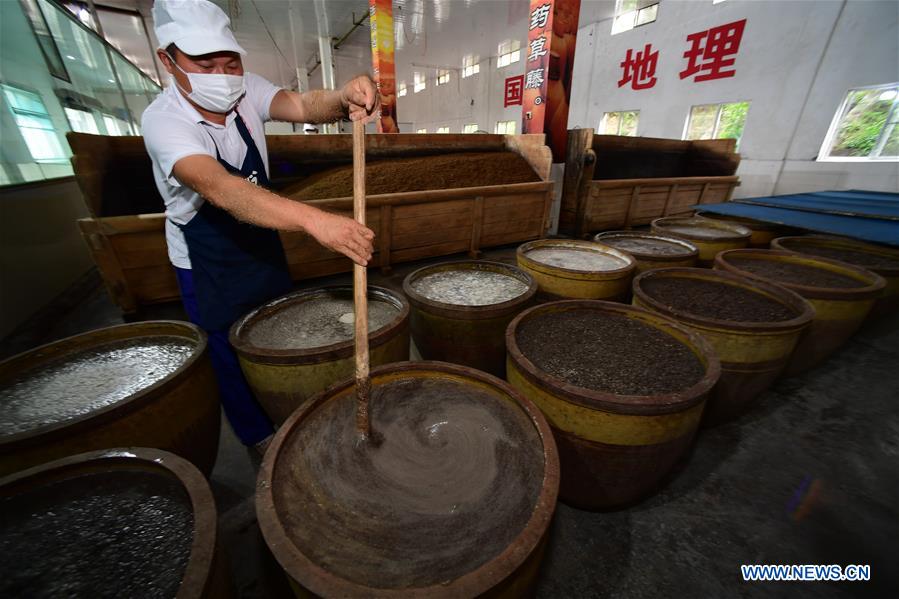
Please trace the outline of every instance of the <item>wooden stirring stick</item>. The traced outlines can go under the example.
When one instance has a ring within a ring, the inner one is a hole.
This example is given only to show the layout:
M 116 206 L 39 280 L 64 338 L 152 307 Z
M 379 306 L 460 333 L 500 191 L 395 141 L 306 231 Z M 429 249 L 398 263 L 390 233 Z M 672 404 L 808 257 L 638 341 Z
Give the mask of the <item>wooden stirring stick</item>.
M 371 426 L 369 410 L 369 402 L 371 390 L 368 332 L 367 287 L 367 267 L 354 264 L 355 363 L 356 391 L 357 398 L 356 415 L 356 431 L 360 440 L 366 441 L 370 438 Z M 366 224 L 365 193 L 365 148 L 364 125 L 361 120 L 353 121 L 353 199 L 354 219 L 362 225 Z

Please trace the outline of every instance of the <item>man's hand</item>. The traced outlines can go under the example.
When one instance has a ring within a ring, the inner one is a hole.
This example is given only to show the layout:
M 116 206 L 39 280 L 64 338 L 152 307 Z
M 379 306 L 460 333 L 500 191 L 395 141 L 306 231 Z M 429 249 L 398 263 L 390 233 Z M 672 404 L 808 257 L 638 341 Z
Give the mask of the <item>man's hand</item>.
M 361 120 L 365 123 L 373 121 L 377 116 L 380 109 L 380 97 L 375 83 L 368 75 L 360 75 L 348 82 L 342 89 L 340 93 L 341 102 L 351 121 Z
M 372 258 L 374 232 L 366 227 L 349 218 L 318 210 L 316 215 L 309 222 L 306 229 L 320 244 L 330 249 L 345 255 L 361 266 L 367 266 L 368 262 Z

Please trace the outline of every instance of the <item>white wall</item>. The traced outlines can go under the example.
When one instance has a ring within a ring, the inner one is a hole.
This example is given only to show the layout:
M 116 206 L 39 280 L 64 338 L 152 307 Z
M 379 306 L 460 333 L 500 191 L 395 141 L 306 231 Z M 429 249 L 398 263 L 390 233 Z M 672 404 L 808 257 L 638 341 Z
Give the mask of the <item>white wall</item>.
M 88 249 L 78 229 L 76 219 L 89 216 L 78 187 L 72 177 L 5 188 L 0 196 L 0 294 L 0 338 L 5 336 L 35 312 L 44 306 L 78 280 L 93 265 Z
M 462 3 L 445 3 L 446 20 L 443 24 L 427 21 L 425 31 L 396 47 L 397 82 L 406 81 L 408 94 L 397 99 L 398 122 L 412 124 L 403 128 L 402 132 L 414 132 L 422 127 L 433 133 L 438 127 L 448 126 L 451 133 L 460 133 L 465 124 L 476 123 L 480 129 L 493 133 L 495 122 L 503 120 L 516 120 L 516 130 L 520 132 L 521 106 L 503 107 L 505 78 L 523 74 L 527 32 L 528 2 L 479 2 L 463 8 Z M 522 45 L 521 60 L 502 68 L 496 68 L 497 45 L 504 40 L 518 38 Z M 480 72 L 476 75 L 461 79 L 462 56 L 470 53 L 480 56 Z M 426 73 L 428 87 L 417 94 L 413 93 L 413 71 Z M 436 86 L 437 67 L 453 69 L 449 84 Z
M 899 165 L 892 163 L 815 162 L 816 157 L 835 112 L 850 88 L 899 81 L 899 34 L 896 29 L 899 4 L 893 1 L 794 1 L 730 0 L 716 5 L 709 1 L 678 2 L 662 0 L 656 22 L 612 36 L 610 19 L 583 25 L 579 29 L 569 126 L 598 127 L 603 112 L 640 109 L 638 136 L 681 138 L 692 105 L 740 101 L 751 101 L 740 149 L 742 160 L 739 172 L 742 184 L 734 196 L 743 197 L 838 188 L 859 188 L 899 191 Z M 679 72 L 686 66 L 687 34 L 746 18 L 747 22 L 732 78 L 698 82 L 679 78 Z M 659 52 L 656 87 L 639 91 L 617 86 L 626 49 L 642 50 L 646 42 Z
M 638 135 L 681 139 L 692 105 L 749 100 L 751 104 L 740 146 L 742 184 L 735 195 L 741 197 L 838 188 L 861 188 L 899 192 L 898 163 L 816 162 L 817 155 L 835 113 L 850 88 L 899 81 L 899 3 L 894 0 L 729 0 L 714 5 L 711 0 L 661 0 L 656 22 L 612 36 L 611 29 L 614 0 L 582 1 L 569 120 L 569 127 L 598 127 L 604 111 L 640 110 Z M 516 36 L 526 45 L 527 2 L 480 2 L 462 10 L 455 2 L 443 30 L 431 28 L 425 41 L 418 39 L 397 51 L 397 80 L 407 82 L 409 95 L 398 99 L 398 117 L 408 131 L 449 125 L 451 132 L 460 132 L 464 124 L 474 122 L 491 132 L 497 120 L 520 120 L 521 107 L 503 108 L 503 78 L 524 72 L 523 61 L 498 70 L 494 68 L 497 43 Z M 689 34 L 746 18 L 747 24 L 736 61 L 736 77 L 700 82 L 680 78 Z M 649 42 L 659 53 L 656 86 L 638 91 L 616 85 L 622 73 L 620 65 L 628 49 L 641 50 Z M 463 54 L 477 52 L 482 58 L 480 75 L 461 80 L 455 70 L 449 85 L 435 87 L 436 66 L 460 67 Z M 423 70 L 428 74 L 428 89 L 412 94 L 412 71 Z

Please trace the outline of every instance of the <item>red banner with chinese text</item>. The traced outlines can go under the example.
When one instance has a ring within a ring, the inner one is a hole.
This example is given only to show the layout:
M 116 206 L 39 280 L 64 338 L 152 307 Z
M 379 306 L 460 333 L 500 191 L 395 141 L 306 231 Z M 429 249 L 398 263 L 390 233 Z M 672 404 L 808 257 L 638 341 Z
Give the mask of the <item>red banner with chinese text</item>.
M 580 4 L 580 0 L 531 0 L 528 21 L 528 46 L 524 49 L 525 63 L 522 133 L 546 133 L 547 143 L 552 150 L 554 162 L 564 162 L 566 152 L 568 115 Z
M 396 96 L 394 52 L 394 29 L 392 11 L 392 0 L 369 0 L 371 39 L 373 74 L 379 90 L 381 106 L 381 113 L 378 122 L 378 133 L 398 133 L 396 113 Z

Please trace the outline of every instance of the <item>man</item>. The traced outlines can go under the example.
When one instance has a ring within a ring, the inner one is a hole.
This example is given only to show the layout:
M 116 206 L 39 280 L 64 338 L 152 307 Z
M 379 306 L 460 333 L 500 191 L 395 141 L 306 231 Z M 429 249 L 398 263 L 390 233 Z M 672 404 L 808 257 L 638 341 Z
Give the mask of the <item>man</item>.
M 249 390 L 227 336 L 232 322 L 253 308 L 292 289 L 292 284 L 277 230 L 305 231 L 322 244 L 364 266 L 371 257 L 373 232 L 355 221 L 283 198 L 267 190 L 269 182 L 264 122 L 270 120 L 319 123 L 346 118 L 372 120 L 380 107 L 375 84 L 366 75 L 355 78 L 339 91 L 313 91 L 303 94 L 281 89 L 255 74 L 244 73 L 241 57 L 246 54 L 231 33 L 229 18 L 209 0 L 156 0 L 152 11 L 160 48 L 157 53 L 173 81 L 142 115 L 142 130 L 158 189 L 166 204 L 166 239 L 188 316 L 208 332 L 210 352 L 227 418 L 241 441 L 264 452 L 274 428 Z

